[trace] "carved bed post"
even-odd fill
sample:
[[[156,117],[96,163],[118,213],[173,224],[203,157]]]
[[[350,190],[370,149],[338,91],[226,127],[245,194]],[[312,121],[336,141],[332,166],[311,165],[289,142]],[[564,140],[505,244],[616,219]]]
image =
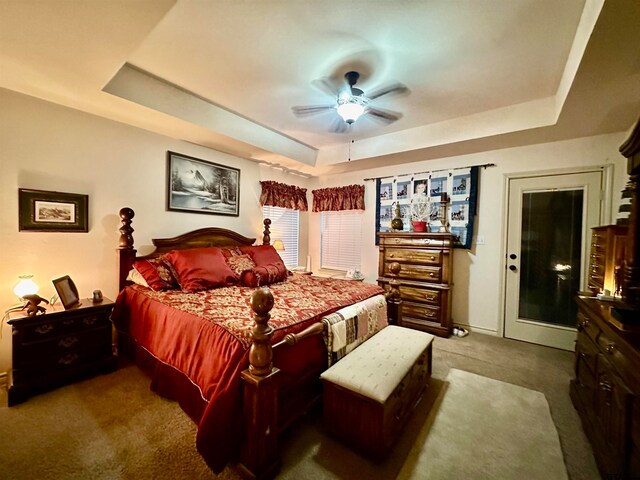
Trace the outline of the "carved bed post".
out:
[[[239,466],[243,474],[251,478],[262,479],[273,478],[279,469],[280,463],[278,440],[278,391],[277,376],[279,369],[273,367],[272,362],[273,352],[271,342],[273,330],[268,323],[274,302],[273,296],[269,288],[263,287],[253,293],[251,307],[255,313],[255,324],[252,330],[252,343],[249,354],[250,367],[241,373],[244,386],[244,436]]]
[[[134,230],[131,226],[132,220],[136,213],[129,207],[123,207],[119,212],[122,224],[120,228],[119,246],[117,250],[118,272],[118,291],[120,291],[125,287],[126,279],[128,273],[132,267],[136,256],[136,250],[134,247],[134,240],[132,234]]]
[[[390,290],[385,294],[388,306],[388,323],[394,325],[399,325],[402,318],[402,306],[400,290],[399,289],[400,283],[397,278],[401,268],[400,263],[394,262],[389,265],[391,279],[389,282]]]
[[[270,235],[270,228],[271,220],[267,218],[268,219],[264,219],[263,224],[264,224],[263,239],[263,245],[269,245],[271,240]]]

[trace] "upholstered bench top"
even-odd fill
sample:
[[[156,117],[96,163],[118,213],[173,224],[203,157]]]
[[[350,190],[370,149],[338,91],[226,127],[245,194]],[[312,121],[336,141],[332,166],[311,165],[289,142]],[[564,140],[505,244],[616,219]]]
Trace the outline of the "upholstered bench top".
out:
[[[433,340],[433,335],[417,330],[391,325],[383,329],[321,374],[322,379],[330,382],[374,400],[380,403],[384,403],[408,372],[425,349]]]

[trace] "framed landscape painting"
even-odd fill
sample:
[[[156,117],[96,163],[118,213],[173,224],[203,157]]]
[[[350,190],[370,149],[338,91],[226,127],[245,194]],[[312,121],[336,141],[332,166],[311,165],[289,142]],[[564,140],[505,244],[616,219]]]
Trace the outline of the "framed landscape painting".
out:
[[[19,231],[64,232],[88,232],[88,195],[49,191],[25,189],[19,189]]]
[[[167,209],[171,211],[180,211],[224,215],[239,216],[240,170],[230,167],[169,151],[167,155]]]

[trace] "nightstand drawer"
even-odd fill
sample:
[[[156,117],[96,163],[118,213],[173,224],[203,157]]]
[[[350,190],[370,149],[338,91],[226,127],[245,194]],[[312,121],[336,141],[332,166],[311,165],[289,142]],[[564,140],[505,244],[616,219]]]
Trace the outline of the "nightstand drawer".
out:
[[[111,325],[109,318],[110,310],[104,310],[88,313],[71,314],[63,317],[49,318],[45,315],[36,318],[43,319],[35,323],[31,323],[17,326],[14,331],[14,335],[18,335],[20,343],[26,343],[48,339],[75,332],[85,329],[97,327],[101,325]]]
[[[100,324],[98,328],[94,328],[78,332],[68,332],[67,334],[41,341],[25,343],[14,353],[13,362],[14,368],[25,368],[30,365],[47,363],[50,361],[57,362],[59,358],[64,357],[66,353],[76,353],[85,358],[85,352],[95,350],[102,348],[108,352],[111,350],[112,337],[112,331],[111,324]]]
[[[440,265],[441,261],[441,254],[439,251],[431,250],[419,250],[395,248],[389,248],[385,250],[385,260],[391,262],[395,261],[400,262],[406,262],[431,265]]]

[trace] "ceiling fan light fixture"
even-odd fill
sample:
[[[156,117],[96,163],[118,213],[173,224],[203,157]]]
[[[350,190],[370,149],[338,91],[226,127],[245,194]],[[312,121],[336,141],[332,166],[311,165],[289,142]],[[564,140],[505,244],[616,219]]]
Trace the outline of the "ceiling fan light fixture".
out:
[[[359,102],[350,101],[348,102],[339,104],[337,107],[337,112],[343,119],[347,124],[353,124],[363,114],[365,110],[365,106]]]

